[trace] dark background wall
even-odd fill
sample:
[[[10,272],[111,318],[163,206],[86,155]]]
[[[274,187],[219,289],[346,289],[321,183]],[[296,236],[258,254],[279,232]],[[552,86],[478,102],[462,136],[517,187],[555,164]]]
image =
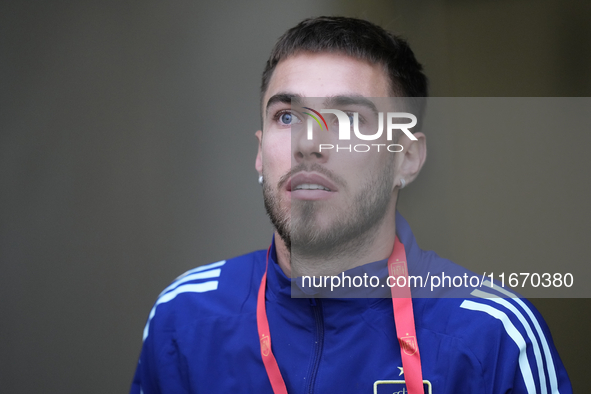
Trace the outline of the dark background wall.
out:
[[[591,96],[591,8],[588,2],[523,0],[511,1],[332,1],[169,2],[145,1],[0,1],[0,392],[102,393],[128,391],[140,348],[142,328],[155,297],[171,280],[189,268],[268,246],[271,233],[264,211],[254,168],[255,132],[259,126],[258,91],[260,74],[273,42],[285,30],[305,17],[326,14],[364,17],[406,36],[427,70],[434,96]],[[528,152],[504,158],[503,167],[477,159],[473,149],[480,141],[453,134],[439,143],[457,148],[457,159],[446,162],[433,153],[419,181],[403,194],[400,209],[407,216],[421,244],[461,263],[490,257],[498,242],[511,238],[506,255],[523,255],[523,244],[531,251],[558,237],[583,264],[589,263],[588,159],[584,149],[591,141],[583,130],[561,130],[572,139],[572,161],[557,164],[553,173],[536,172],[532,179],[504,184],[502,170],[510,171],[528,162]],[[590,300],[538,299],[533,301],[545,315],[576,389],[584,391],[590,347]],[[498,198],[499,191],[516,196],[522,207],[534,200],[533,209],[510,209],[511,201]],[[557,135],[540,135],[537,144],[552,143]],[[555,209],[566,202],[575,208],[563,214]]]

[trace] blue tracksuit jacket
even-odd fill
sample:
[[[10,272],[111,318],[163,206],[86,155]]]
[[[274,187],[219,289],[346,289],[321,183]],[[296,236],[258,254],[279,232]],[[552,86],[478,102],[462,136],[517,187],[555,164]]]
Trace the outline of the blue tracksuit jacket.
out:
[[[261,358],[256,319],[257,293],[265,267],[265,251],[257,251],[246,255],[196,268],[181,276],[162,292],[151,311],[144,332],[144,343],[131,390],[132,394],[231,393],[271,394],[272,390]],[[482,298],[468,296],[464,298],[413,298],[415,321],[426,392],[455,394],[464,393],[555,393],[570,394],[572,390],[567,374],[552,341],[549,331],[542,317],[528,301],[516,298]],[[272,248],[267,282],[266,305],[274,353],[289,393],[406,393],[399,344],[396,337],[391,298],[327,299],[292,298],[290,281],[279,268]],[[410,272],[465,272],[450,261],[419,248],[406,221],[397,214],[397,234],[405,248]],[[495,289],[486,288],[486,293],[499,294]]]

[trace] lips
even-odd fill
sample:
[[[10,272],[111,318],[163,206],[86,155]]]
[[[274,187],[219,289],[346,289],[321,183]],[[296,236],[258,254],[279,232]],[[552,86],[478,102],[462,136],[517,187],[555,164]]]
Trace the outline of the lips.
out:
[[[299,199],[311,200],[324,199],[328,198],[336,192],[338,191],[336,185],[328,179],[320,174],[307,172],[299,172],[293,176],[286,184],[286,189],[294,198]]]

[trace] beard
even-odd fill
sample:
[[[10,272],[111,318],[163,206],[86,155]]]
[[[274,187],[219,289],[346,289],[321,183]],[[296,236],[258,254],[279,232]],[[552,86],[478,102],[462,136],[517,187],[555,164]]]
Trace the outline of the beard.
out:
[[[366,180],[356,193],[349,200],[348,206],[336,207],[326,201],[292,200],[290,208],[278,194],[292,174],[302,171],[315,171],[327,177],[345,191],[347,187],[346,181],[330,171],[318,164],[296,166],[280,179],[276,189],[264,182],[263,189],[265,207],[273,225],[290,252],[292,258],[333,258],[355,255],[363,249],[363,245],[374,235],[382,221],[393,196],[394,164],[392,159],[381,171],[369,173]],[[318,223],[321,215],[329,218],[330,222],[324,225]]]

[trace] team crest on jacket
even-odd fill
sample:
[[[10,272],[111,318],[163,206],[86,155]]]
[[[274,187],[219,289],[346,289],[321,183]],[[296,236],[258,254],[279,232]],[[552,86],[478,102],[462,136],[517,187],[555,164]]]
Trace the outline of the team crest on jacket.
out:
[[[261,346],[261,351],[263,356],[268,356],[270,352],[270,338],[264,334],[263,334],[260,340]]]
[[[407,336],[405,337],[401,337],[400,339],[400,343],[401,347],[405,354],[410,355],[408,356],[415,354],[417,350],[417,346],[416,339],[414,336]]]
[[[407,388],[404,380],[379,380],[374,382],[374,394],[408,394]],[[423,388],[425,394],[432,394],[432,387],[431,382],[427,380],[423,380]]]
[[[407,273],[405,268],[406,262],[402,261],[403,262],[391,262],[389,268],[389,272],[390,276],[397,277],[402,276],[406,276]]]

